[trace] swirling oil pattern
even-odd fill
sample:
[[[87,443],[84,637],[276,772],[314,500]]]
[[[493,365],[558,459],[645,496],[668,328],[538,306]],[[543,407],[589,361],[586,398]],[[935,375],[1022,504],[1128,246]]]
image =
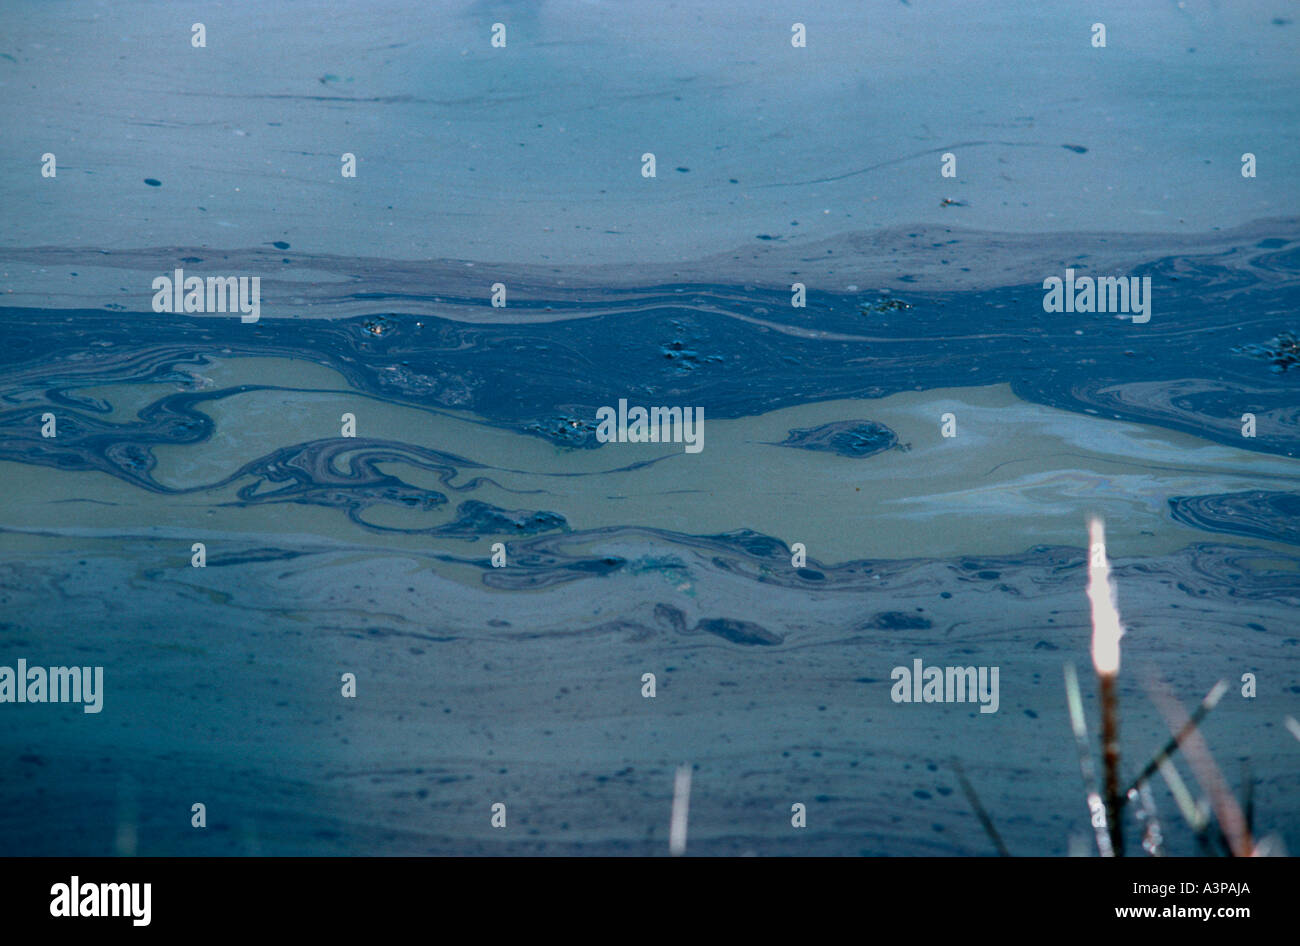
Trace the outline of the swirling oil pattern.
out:
[[[1233,789],[1247,776],[1258,827],[1300,851],[1300,766],[1285,720],[1300,699],[1300,225],[1294,140],[1270,134],[1279,117],[1237,96],[1208,131],[1174,93],[1159,92],[1168,122],[1146,115],[1143,94],[1108,87],[1104,120],[1073,107],[1080,58],[1043,51],[1003,2],[939,16],[912,3],[879,13],[901,42],[944,58],[992,16],[1044,76],[1041,87],[1000,57],[972,90],[958,80],[942,116],[922,110],[939,81],[874,37],[856,48],[857,4],[827,3],[815,36],[837,33],[816,77],[790,78],[800,60],[765,58],[764,29],[790,54],[786,14],[697,15],[744,47],[729,51],[659,31],[648,4],[517,4],[519,58],[484,58],[482,4],[448,4],[441,37],[394,41],[357,5],[293,38],[301,17],[267,4],[284,53],[253,37],[238,69],[214,48],[201,77],[113,12],[102,14],[151,53],[101,81],[131,107],[104,100],[90,74],[49,88],[52,129],[104,108],[106,132],[84,154],[25,130],[50,25],[21,13],[4,116],[19,150],[60,152],[57,179],[0,171],[13,226],[0,255],[0,666],[103,666],[103,708],[0,701],[0,851],[19,854],[665,854],[674,769],[692,765],[691,854],[982,856],[993,849],[954,772],[956,758],[1014,854],[1065,855],[1092,838],[1061,679],[1064,664],[1090,668],[1087,516],[1101,516],[1125,634],[1120,679],[1124,765],[1135,771],[1170,735],[1149,693],[1161,681],[1189,708],[1221,678],[1231,689],[1202,729]],[[1131,15],[1244,44],[1283,118],[1294,118],[1296,27],[1263,22],[1236,32],[1170,6]],[[261,314],[157,311],[152,280],[176,272],[261,278]],[[1045,308],[1045,280],[1065,273],[1150,279],[1150,317]],[[998,668],[997,703],[898,701],[894,672],[923,666]],[[696,418],[697,441],[612,437],[602,417],[623,405]],[[1170,854],[1199,852],[1164,785],[1154,785]],[[1245,182],[1237,163],[1250,138],[1267,173]],[[1179,76],[1193,40],[1150,53]],[[1239,61],[1207,39],[1202,69],[1236,69]],[[362,155],[355,182],[339,176],[338,150]],[[356,61],[316,61],[325,36]],[[559,77],[592,67],[580,95]],[[489,823],[495,802],[509,806],[508,830]],[[1163,154],[1160,180],[1134,153]],[[957,179],[938,174],[947,152],[961,161]],[[659,151],[655,180],[634,159]]]
[[[763,848],[824,853],[978,852],[980,842],[946,761],[968,739],[984,747],[968,760],[995,805],[1027,813],[1004,830],[1026,849],[1063,853],[1072,788],[1057,665],[1086,646],[1079,509],[1109,511],[1121,595],[1133,659],[1194,690],[1243,667],[1271,667],[1284,691],[1297,686],[1297,380],[1252,350],[1295,325],[1297,255],[1255,247],[1253,282],[1205,260],[1168,257],[1147,265],[1170,311],[1196,310],[1197,324],[1154,319],[1150,331],[1085,315],[1042,320],[1037,287],[906,294],[906,305],[871,313],[877,295],[812,293],[808,310],[782,311],[774,290],[697,285],[586,293],[597,314],[571,313],[572,300],[535,301],[511,322],[454,319],[386,312],[335,319],[260,321],[102,311],[1,309],[0,432],[8,482],[6,544],[24,551],[4,564],[5,639],[33,655],[73,645],[105,665],[142,762],[22,752],[21,775],[53,807],[66,792],[52,774],[86,764],[88,812],[130,803],[141,834],[164,851],[188,844],[144,796],[197,780],[235,814],[205,851],[494,851],[490,835],[474,833],[478,783],[535,801],[525,851],[651,852],[657,823],[643,801],[683,752],[697,759],[718,810],[703,810],[696,844],[721,853]],[[1004,684],[996,729],[967,706],[928,719],[890,701],[890,670],[915,658],[1000,667]],[[601,444],[595,435],[597,406],[614,398],[704,406],[709,444],[697,458],[668,445]],[[776,827],[739,829],[726,810],[806,795],[818,801],[828,824],[793,847]],[[339,713],[331,680],[350,667],[384,699]],[[670,710],[646,716],[636,681],[653,671]],[[84,826],[75,816],[62,834],[22,842],[57,852]],[[1134,683],[1131,725],[1159,730]],[[23,839],[31,801],[3,826]],[[585,808],[588,797],[626,827],[614,830]],[[945,411],[963,426],[951,440],[938,431]],[[1257,437],[1241,437],[1239,416],[1256,413]],[[206,568],[189,567],[194,541],[206,543]],[[490,546],[501,541],[510,564],[492,568]],[[343,413],[357,417],[356,436],[340,436]],[[239,768],[211,767],[238,746]],[[67,723],[31,716],[38,733]],[[1251,755],[1267,759],[1266,725]],[[1259,788],[1287,797],[1283,777]],[[810,550],[795,568],[794,542]]]

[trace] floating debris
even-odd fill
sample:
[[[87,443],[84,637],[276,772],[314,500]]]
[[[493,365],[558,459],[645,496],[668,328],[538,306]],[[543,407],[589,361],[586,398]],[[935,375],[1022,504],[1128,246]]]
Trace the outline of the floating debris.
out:
[[[396,325],[392,320],[382,316],[377,316],[365,319],[362,323],[363,330],[368,333],[375,336],[381,336],[392,333],[396,329]]]
[[[872,303],[859,303],[859,309],[862,314],[875,314],[907,310],[913,306],[901,300],[890,298],[885,298]]]
[[[724,358],[720,355],[701,355],[698,351],[688,347],[688,342],[679,338],[673,340],[662,346],[660,350],[665,359],[674,362],[679,371],[690,371],[707,364],[721,363]]]
[[[1231,349],[1235,353],[1245,354],[1264,359],[1270,362],[1275,373],[1282,373],[1300,363],[1300,340],[1294,332],[1284,332],[1263,344],[1253,343]]]
[[[594,436],[598,425],[593,421],[566,414],[549,417],[528,423],[521,428],[524,432],[541,437],[562,446],[593,449],[601,445]]]

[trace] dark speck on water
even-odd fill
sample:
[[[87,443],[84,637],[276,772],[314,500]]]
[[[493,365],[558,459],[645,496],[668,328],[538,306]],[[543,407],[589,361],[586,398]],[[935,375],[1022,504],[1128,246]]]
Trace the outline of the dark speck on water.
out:
[[[1077,153],[1086,153],[1088,149],[1083,146],[1072,144],[1063,144],[1062,147]]]
[[[161,182],[159,180],[151,178],[144,179],[144,183],[150,186],[157,187],[161,186]]]

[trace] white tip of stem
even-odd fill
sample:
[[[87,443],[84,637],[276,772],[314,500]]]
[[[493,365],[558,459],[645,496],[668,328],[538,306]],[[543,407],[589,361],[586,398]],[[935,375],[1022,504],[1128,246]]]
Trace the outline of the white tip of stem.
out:
[[[691,778],[691,770],[689,766],[682,765],[676,770],[673,799],[671,813],[669,842],[671,855],[679,856],[685,853],[687,838],[687,827]]]
[[[1120,664],[1120,639],[1124,634],[1117,608],[1105,546],[1104,525],[1100,519],[1092,518],[1088,523],[1090,541],[1087,594],[1090,601],[1093,631],[1092,644],[1092,658],[1097,674],[1118,674]]]

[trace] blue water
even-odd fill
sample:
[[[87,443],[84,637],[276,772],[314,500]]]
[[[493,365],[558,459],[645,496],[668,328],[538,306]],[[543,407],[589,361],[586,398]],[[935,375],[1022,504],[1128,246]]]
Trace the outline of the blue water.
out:
[[[0,702],[0,852],[19,854],[665,854],[674,769],[694,766],[689,854],[982,855],[993,851],[955,777],[956,757],[1014,853],[1063,855],[1093,842],[1061,685],[1066,662],[1089,674],[1085,516],[1104,515],[1126,636],[1120,684],[1124,770],[1131,775],[1169,735],[1150,693],[1160,679],[1189,707],[1222,678],[1232,686],[1203,729],[1228,784],[1253,800],[1257,834],[1300,849],[1300,747],[1284,720],[1300,714],[1300,260],[1295,23],[1266,6],[1039,7],[829,4],[808,14],[810,46],[791,48],[786,14],[748,7],[534,3],[440,8],[273,5],[260,32],[242,10],[211,20],[205,50],[148,5],[103,11],[95,40],[70,10],[18,4],[2,13],[5,238],[0,239],[0,664],[104,666],[104,709]],[[261,277],[262,317],[153,312],[151,280],[183,266],[188,274]],[[1151,277],[1152,320],[1043,311],[1043,279],[1078,273]],[[913,662],[1001,668],[999,709],[891,700],[891,671]],[[703,408],[705,449],[601,442],[596,412],[618,402]],[[1170,854],[1201,851],[1161,783],[1155,786]],[[343,151],[361,155],[357,179],[338,174]],[[497,19],[511,29],[504,51],[485,39]],[[642,151],[660,152],[655,179],[640,175]],[[1105,50],[1087,42],[1094,20],[1109,24]],[[1241,177],[1241,152],[1258,153],[1259,177]],[[58,176],[41,178],[36,156],[56,153]],[[792,804],[807,805],[808,827],[791,827]],[[957,178],[938,174],[946,152],[957,154]],[[105,72],[123,42],[133,56]]]

